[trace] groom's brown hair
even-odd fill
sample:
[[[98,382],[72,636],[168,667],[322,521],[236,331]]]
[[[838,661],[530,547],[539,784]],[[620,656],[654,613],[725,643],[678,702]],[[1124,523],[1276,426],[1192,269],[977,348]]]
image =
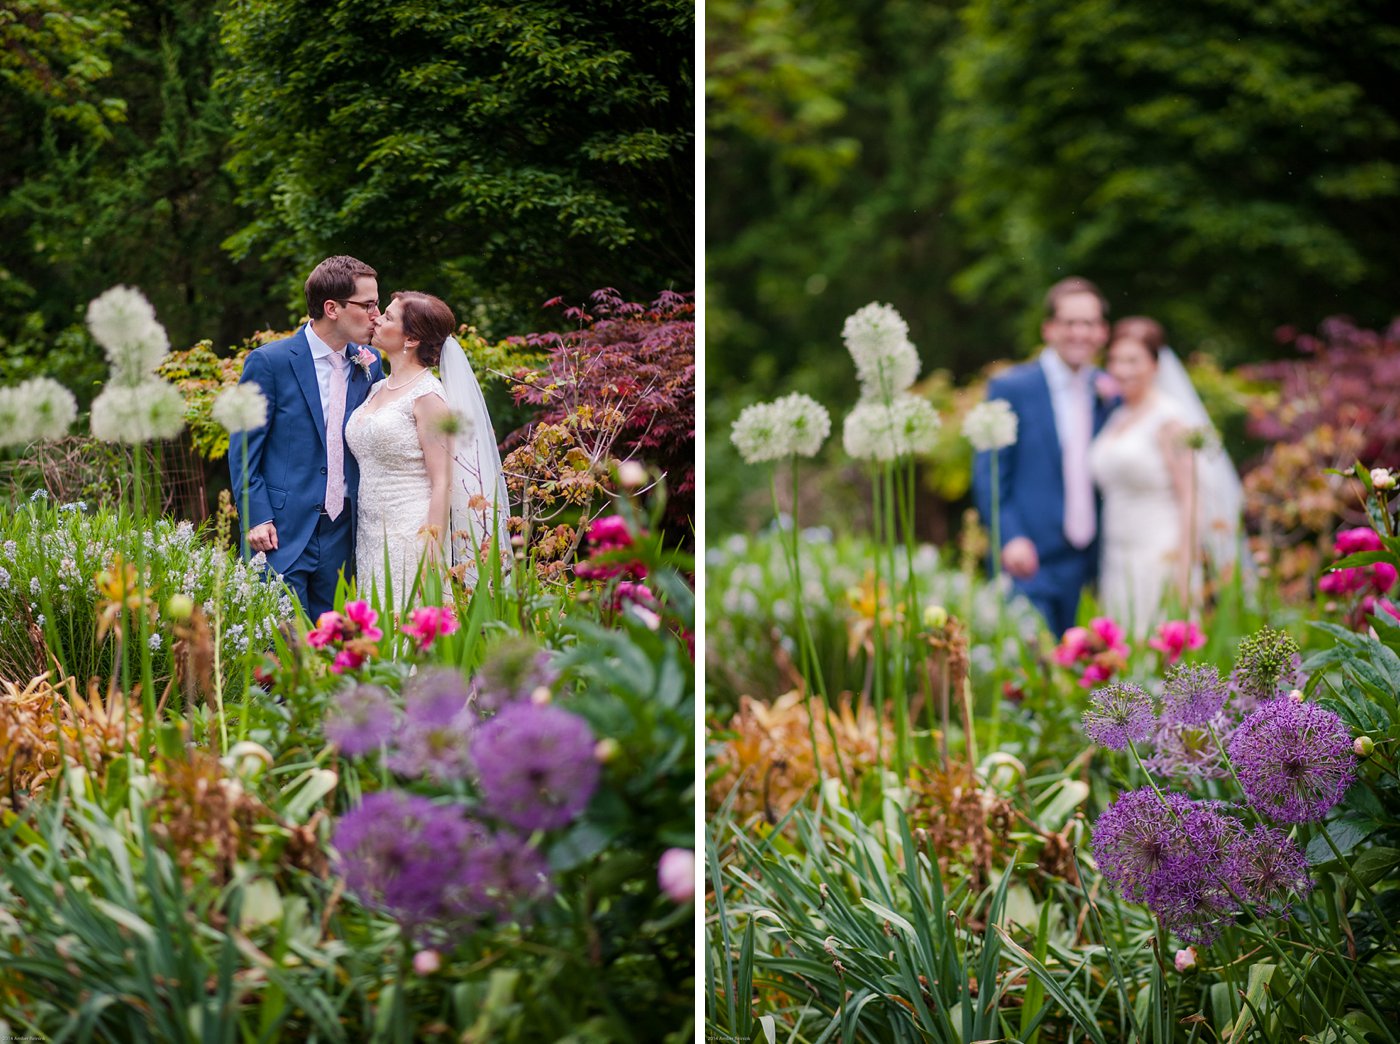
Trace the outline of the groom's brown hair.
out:
[[[1073,294],[1089,293],[1097,297],[1100,303],[1102,316],[1106,319],[1109,313],[1109,302],[1097,286],[1089,280],[1081,277],[1073,276],[1061,280],[1048,289],[1044,299],[1045,317],[1049,321],[1057,318],[1057,310],[1060,299]]]
[[[306,279],[305,292],[308,314],[313,321],[324,317],[324,304],[327,300],[344,301],[354,296],[357,279],[363,276],[377,278],[377,272],[364,262],[347,255],[337,255],[323,259]]]

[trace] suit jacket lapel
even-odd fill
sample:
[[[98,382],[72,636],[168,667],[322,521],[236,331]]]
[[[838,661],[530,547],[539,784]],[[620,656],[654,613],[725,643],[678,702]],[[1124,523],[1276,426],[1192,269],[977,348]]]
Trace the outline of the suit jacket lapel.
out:
[[[1035,367],[1036,397],[1042,404],[1049,422],[1047,426],[1049,435],[1049,440],[1053,448],[1053,455],[1056,459],[1062,456],[1062,449],[1059,439],[1054,407],[1054,402],[1046,372],[1043,364],[1037,362]]]
[[[303,329],[297,333],[298,344],[292,350],[291,365],[301,390],[307,402],[323,453],[326,449],[325,421],[320,400],[320,388],[313,357]]]

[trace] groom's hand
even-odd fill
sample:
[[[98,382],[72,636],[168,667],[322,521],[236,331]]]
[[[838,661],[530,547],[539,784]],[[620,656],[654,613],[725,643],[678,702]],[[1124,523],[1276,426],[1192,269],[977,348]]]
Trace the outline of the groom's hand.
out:
[[[256,552],[267,552],[277,550],[278,546],[278,537],[274,522],[269,521],[252,527],[248,532],[248,538],[249,546]]]
[[[1039,565],[1037,552],[1033,543],[1027,537],[1016,537],[1006,543],[1002,550],[1002,564],[1006,571],[1016,579],[1027,580],[1033,577],[1038,571]]]

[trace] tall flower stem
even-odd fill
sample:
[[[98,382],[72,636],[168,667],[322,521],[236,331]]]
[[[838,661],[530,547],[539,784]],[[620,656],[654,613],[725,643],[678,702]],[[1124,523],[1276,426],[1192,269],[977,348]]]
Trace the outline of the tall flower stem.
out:
[[[993,589],[996,594],[997,618],[995,632],[993,691],[991,702],[991,718],[988,743],[991,750],[999,750],[999,735],[1003,699],[1002,692],[1003,670],[1002,660],[1005,644],[1005,598],[1001,591],[1001,566],[999,464],[999,451],[992,450],[990,456],[991,500],[991,554],[993,569]]]
[[[882,571],[882,558],[878,548],[872,556],[873,566],[872,615],[872,650],[870,674],[873,704],[876,717],[876,748],[877,764],[883,764],[885,678],[884,674],[886,637],[881,617],[880,594]],[[872,526],[877,538],[882,529],[883,511],[880,482],[878,474],[872,479]]]
[[[820,775],[821,763],[812,699],[814,689],[821,703],[829,741],[837,762],[839,776],[849,794],[851,787],[833,725],[825,681],[807,616],[801,570],[800,533],[797,521],[797,510],[799,487],[796,456],[791,459],[792,502],[793,512],[789,540],[783,542],[793,588],[793,611],[798,625],[800,662],[808,715],[809,739],[812,747],[814,768]],[[775,471],[770,480],[775,519],[780,517],[777,493],[777,480]]]
[[[884,466],[881,476],[885,509],[884,528],[884,544],[889,570],[889,600],[893,638],[887,645],[892,652],[892,672],[890,696],[893,701],[896,734],[895,767],[901,782],[905,779],[909,757],[909,710],[905,671],[906,644],[904,629],[899,627],[895,608],[899,603],[896,586],[898,578],[895,550],[898,545],[897,528],[899,505],[896,495],[896,465],[891,463]],[[879,613],[879,590],[876,586],[876,608]]]
[[[137,443],[134,452],[134,482],[137,520],[136,539],[137,577],[136,584],[137,603],[138,653],[140,657],[143,717],[143,730],[155,722],[157,706],[149,641],[149,605],[146,585],[147,575],[147,508],[145,502],[145,478],[144,474],[145,444]],[[143,747],[148,748],[149,737],[143,736]]]

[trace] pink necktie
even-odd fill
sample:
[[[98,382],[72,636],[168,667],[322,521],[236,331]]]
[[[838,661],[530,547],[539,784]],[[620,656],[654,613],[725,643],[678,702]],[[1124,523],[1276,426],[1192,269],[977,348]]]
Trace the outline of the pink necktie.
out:
[[[1065,499],[1064,534],[1075,548],[1085,548],[1093,541],[1096,530],[1093,490],[1088,458],[1092,432],[1092,413],[1089,399],[1086,370],[1072,376],[1070,388],[1070,406],[1065,429],[1062,463]]]
[[[344,467],[343,428],[347,384],[346,371],[347,361],[344,352],[332,352],[329,357],[332,367],[328,405],[326,434],[327,444],[327,478],[324,507],[327,515],[333,520],[342,512],[344,498]]]

